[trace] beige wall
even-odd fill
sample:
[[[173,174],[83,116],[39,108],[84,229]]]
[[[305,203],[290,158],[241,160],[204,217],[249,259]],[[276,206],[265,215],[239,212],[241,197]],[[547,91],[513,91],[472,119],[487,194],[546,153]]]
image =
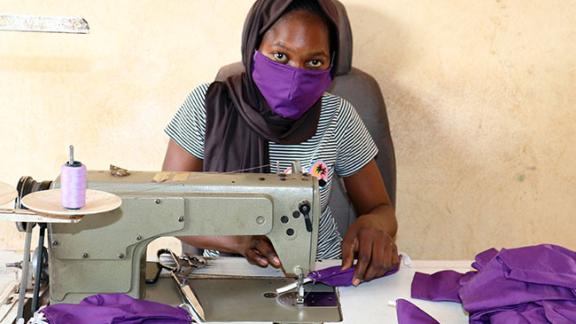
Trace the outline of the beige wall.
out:
[[[398,162],[398,208],[400,248],[417,258],[467,259],[488,246],[507,247],[551,241],[576,250],[576,164],[576,126],[576,2],[565,0],[499,0],[495,1],[449,0],[344,0],[351,17],[355,39],[354,65],[377,77],[387,102]],[[0,181],[15,184],[20,176],[30,175],[39,180],[53,179],[66,157],[66,146],[72,142],[77,148],[77,157],[93,169],[105,169],[112,163],[132,169],[159,170],[167,141],[163,128],[191,88],[213,78],[219,66],[239,59],[239,39],[243,19],[252,1],[213,0],[127,1],[68,1],[2,0],[0,13],[84,16],[93,29],[89,35],[72,35],[0,32]],[[0,248],[21,248],[21,237],[12,224],[0,223]]]

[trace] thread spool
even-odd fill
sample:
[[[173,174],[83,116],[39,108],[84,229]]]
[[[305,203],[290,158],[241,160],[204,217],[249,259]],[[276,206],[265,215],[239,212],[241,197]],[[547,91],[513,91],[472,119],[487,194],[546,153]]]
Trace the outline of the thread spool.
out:
[[[61,203],[63,208],[74,210],[78,210],[85,206],[86,202],[86,191],[87,183],[86,176],[87,170],[85,166],[79,161],[74,160],[73,146],[70,144],[69,151],[69,159],[61,168]]]

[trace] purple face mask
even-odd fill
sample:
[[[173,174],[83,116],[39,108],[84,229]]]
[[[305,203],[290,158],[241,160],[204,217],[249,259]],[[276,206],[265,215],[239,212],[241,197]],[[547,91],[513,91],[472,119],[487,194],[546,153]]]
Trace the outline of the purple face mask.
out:
[[[296,120],[309,110],[322,96],[325,91],[330,87],[331,81],[330,69],[324,70],[312,70],[297,68],[276,62],[266,57],[258,51],[254,52],[253,63],[252,78],[271,109],[277,114],[285,118]]]

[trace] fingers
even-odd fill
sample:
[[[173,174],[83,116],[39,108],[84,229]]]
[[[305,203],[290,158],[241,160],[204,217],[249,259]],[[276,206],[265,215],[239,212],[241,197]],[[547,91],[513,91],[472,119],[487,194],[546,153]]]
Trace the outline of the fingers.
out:
[[[390,255],[389,251],[385,247],[386,242],[382,236],[378,236],[375,240],[372,246],[372,258],[369,266],[364,277],[364,281],[369,281],[373,279],[384,275],[387,271],[390,259]]]
[[[392,256],[391,263],[391,268],[394,269],[399,267],[400,263],[400,256],[399,256],[396,244],[393,241],[392,243],[392,247],[391,258]]]
[[[245,252],[245,256],[249,263],[263,267],[267,267],[268,265],[268,261],[266,258],[259,254],[257,250],[253,249],[249,249]]]
[[[387,272],[399,265],[400,260],[398,255],[397,248],[392,238],[388,235],[380,231],[368,230],[357,231],[355,240],[357,245],[356,249],[350,247],[343,243],[343,268],[353,262],[353,254],[357,249],[358,255],[358,259],[355,270],[352,283],[355,287],[363,281],[369,281],[376,278],[384,276]],[[346,246],[350,250],[344,250]]]
[[[358,241],[356,236],[356,232],[353,226],[348,230],[342,242],[342,270],[346,270],[352,267],[354,259],[354,255],[358,248]]]
[[[265,237],[258,236],[254,236],[250,242],[250,246],[245,253],[245,257],[247,258],[250,263],[265,267],[269,265],[278,268],[281,266],[281,262],[277,256],[273,247],[269,240]]]
[[[271,243],[268,239],[264,237],[260,237],[255,247],[262,256],[266,258],[268,263],[273,266],[273,267],[278,268],[282,265]]]
[[[367,233],[358,233],[364,235],[360,235],[361,239],[358,240],[359,244],[358,255],[358,261],[356,266],[352,283],[355,286],[359,285],[362,280],[364,280],[365,274],[372,259],[372,253],[374,240],[373,235],[366,235]]]
[[[390,266],[386,271],[398,270],[400,266],[401,258],[398,253],[397,247],[395,243],[393,242],[392,241],[391,250]]]

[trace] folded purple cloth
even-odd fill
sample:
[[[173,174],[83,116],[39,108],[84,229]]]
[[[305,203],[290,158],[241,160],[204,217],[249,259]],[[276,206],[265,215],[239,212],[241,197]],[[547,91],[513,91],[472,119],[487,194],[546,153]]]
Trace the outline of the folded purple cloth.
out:
[[[487,323],[498,324],[521,323],[525,324],[536,323],[571,324],[575,324],[576,312],[576,302],[556,301],[543,301],[545,302],[527,303],[511,306],[489,309],[471,314],[470,319],[470,324],[482,324]]]
[[[399,324],[439,324],[439,322],[415,305],[408,301],[403,299],[396,299],[396,307],[397,319]]]
[[[412,283],[412,297],[429,300],[459,301],[470,314],[470,323],[576,323],[576,252],[554,245],[545,244],[498,251],[491,249],[478,254],[472,266],[478,270],[462,274],[452,271],[442,271],[431,275],[416,273]]]
[[[440,301],[461,302],[458,293],[461,287],[460,283],[460,279],[466,275],[450,270],[445,270],[433,274],[415,273],[411,286],[411,297],[413,298],[434,301]]]
[[[566,249],[557,246],[547,245],[510,249],[503,249],[493,258],[465,284],[459,290],[460,298],[465,310],[471,313],[487,309],[517,305],[527,303],[549,300],[557,300],[576,301],[576,295],[574,289],[576,285],[576,254],[566,253]],[[571,274],[575,277],[574,281],[569,280]]]
[[[486,250],[476,255],[475,260],[472,264],[473,268],[479,271],[483,269],[492,259],[498,255],[499,251],[493,248]]]
[[[87,297],[78,304],[59,304],[51,305],[42,310],[46,318],[50,324],[67,324],[71,323],[80,324],[115,324],[119,323],[128,324],[179,324],[189,324],[193,320],[186,310],[171,306],[149,301],[136,299],[124,294],[99,294]]]
[[[308,273],[308,277],[315,282],[320,282],[327,285],[335,287],[339,287],[348,286],[352,285],[353,277],[355,266],[342,271],[341,266],[333,266],[319,270]],[[398,265],[384,274],[383,277],[391,275],[399,271],[399,267]]]
[[[547,285],[551,285],[569,288],[576,289],[576,252],[564,248],[559,246],[545,245],[537,249],[502,249],[498,255],[498,258],[504,266],[505,274],[506,278],[532,283],[537,283]]]
[[[348,286],[352,285],[353,275],[355,268],[353,267],[349,268],[346,270],[341,270],[342,266],[333,266],[323,269],[314,271],[309,273],[308,277],[314,281],[312,282],[320,282],[330,286]]]

